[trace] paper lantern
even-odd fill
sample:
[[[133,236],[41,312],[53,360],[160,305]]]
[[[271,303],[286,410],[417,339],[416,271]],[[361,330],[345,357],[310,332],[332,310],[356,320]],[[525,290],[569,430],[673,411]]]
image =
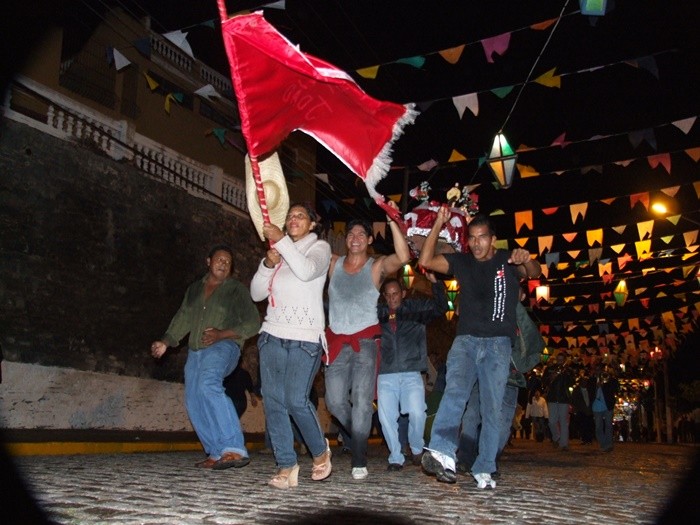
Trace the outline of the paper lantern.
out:
[[[456,300],[459,289],[458,281],[455,279],[449,281],[445,281],[446,289],[446,293],[448,300],[448,310],[446,313],[447,320],[451,320],[455,313],[456,305]]]
[[[550,356],[550,353],[547,347],[545,347],[542,352],[541,355],[541,362],[544,364],[546,364]]]
[[[414,278],[414,272],[410,264],[405,264],[403,271],[403,279],[406,290],[407,289],[411,288]]]
[[[544,300],[545,302],[549,302],[550,296],[550,291],[549,286],[545,285],[541,285],[536,287],[535,291],[536,293],[536,301]]]
[[[490,153],[488,157],[488,163],[496,179],[503,189],[510,187],[513,181],[515,164],[516,166],[517,155],[507,141],[503,133],[499,132],[494,139],[493,145]]]
[[[628,290],[625,279],[620,280],[617,286],[614,291],[614,295],[616,303],[620,306],[624,305],[627,299],[628,295]]]
[[[579,0],[580,8],[582,14],[592,16],[601,16],[605,15],[607,8],[607,0]]]

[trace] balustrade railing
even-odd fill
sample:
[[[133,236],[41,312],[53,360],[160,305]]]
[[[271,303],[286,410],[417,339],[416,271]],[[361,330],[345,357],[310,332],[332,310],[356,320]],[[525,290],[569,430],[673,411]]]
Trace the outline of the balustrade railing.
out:
[[[77,142],[94,148],[113,159],[128,162],[149,176],[184,189],[194,196],[218,202],[238,213],[246,211],[245,185],[239,179],[225,175],[220,167],[204,165],[142,135],[129,132],[128,121],[112,119],[26,77],[18,76],[12,88],[8,89],[3,109],[4,117],[26,124],[64,140]],[[12,108],[11,98],[14,89],[21,91],[22,95],[32,97],[46,107],[45,115],[35,112],[20,112]]]

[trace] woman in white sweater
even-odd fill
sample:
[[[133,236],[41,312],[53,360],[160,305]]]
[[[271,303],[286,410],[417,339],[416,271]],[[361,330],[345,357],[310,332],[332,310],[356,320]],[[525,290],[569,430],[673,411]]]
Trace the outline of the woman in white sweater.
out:
[[[278,469],[268,484],[274,487],[284,489],[297,486],[299,468],[295,451],[291,417],[298,428],[313,458],[311,478],[318,481],[327,478],[331,472],[331,451],[322,431],[315,408],[309,399],[310,390],[321,363],[321,358],[326,345],[324,336],[325,322],[323,303],[323,290],[331,257],[331,249],[328,243],[318,238],[316,231],[320,224],[316,212],[307,204],[295,204],[290,207],[283,231],[273,224],[263,225],[263,235],[274,245],[267,252],[251,282],[251,296],[254,301],[268,300],[268,308],[258,339],[261,385],[267,427]]]

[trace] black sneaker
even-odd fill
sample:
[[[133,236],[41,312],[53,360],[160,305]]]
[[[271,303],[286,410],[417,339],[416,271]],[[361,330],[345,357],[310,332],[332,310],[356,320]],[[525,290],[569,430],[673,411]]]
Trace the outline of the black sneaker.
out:
[[[423,454],[421,462],[424,470],[431,475],[435,475],[438,481],[451,484],[456,483],[456,474],[453,470],[446,468],[438,458],[434,457],[434,454],[442,454],[426,450]]]
[[[387,468],[387,471],[392,472],[397,472],[402,470],[404,465],[395,463],[390,463]]]

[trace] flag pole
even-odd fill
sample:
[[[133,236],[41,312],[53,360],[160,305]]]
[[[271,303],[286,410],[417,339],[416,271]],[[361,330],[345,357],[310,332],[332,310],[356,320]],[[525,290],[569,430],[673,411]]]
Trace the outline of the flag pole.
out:
[[[249,155],[256,191],[261,209],[263,224],[268,224],[271,222],[266,201],[265,193],[261,178],[260,169],[257,156]],[[223,23],[229,18],[228,15],[225,0],[217,0],[218,8],[221,21]],[[270,247],[272,247],[274,243],[270,240],[269,243]]]

